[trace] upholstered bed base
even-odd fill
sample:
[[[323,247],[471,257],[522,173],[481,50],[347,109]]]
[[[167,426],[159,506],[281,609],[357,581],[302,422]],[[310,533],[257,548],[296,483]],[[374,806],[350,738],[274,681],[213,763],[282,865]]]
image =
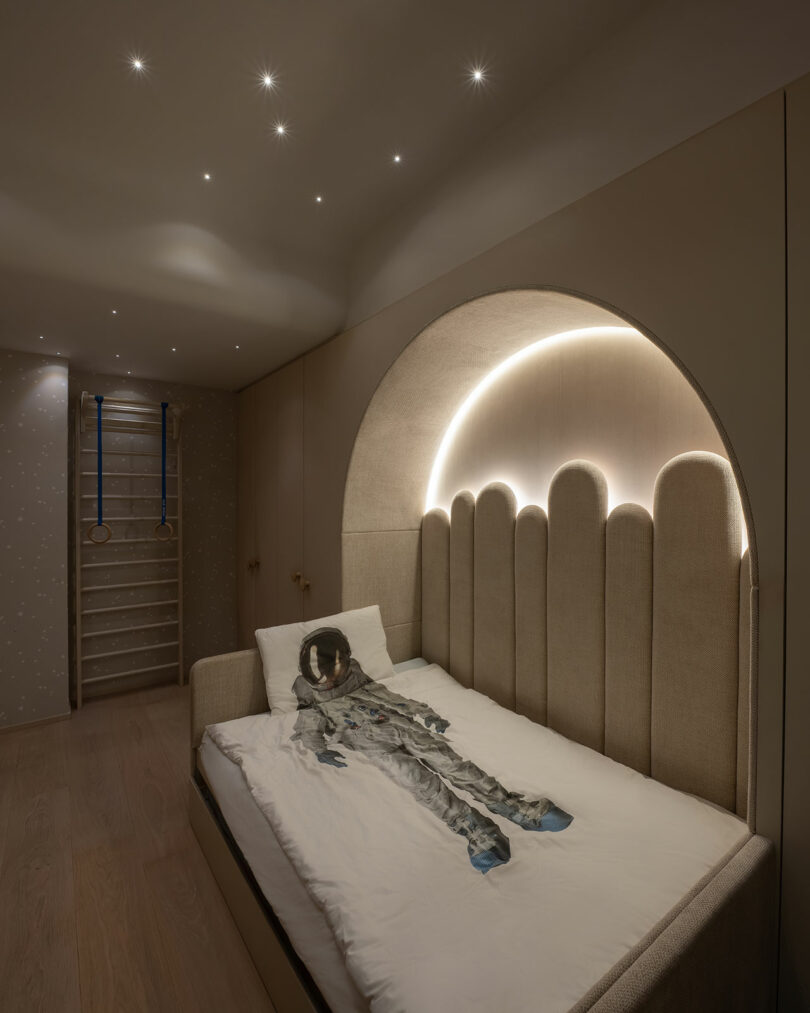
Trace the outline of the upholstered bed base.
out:
[[[596,1013],[681,1013],[685,1010],[710,1013],[751,1013],[773,1009],[774,997],[776,869],[773,846],[761,837],[751,835],[735,853],[726,857],[675,909],[575,1006],[576,1013],[592,1010]],[[191,760],[192,774],[190,812],[192,826],[278,1013],[311,1013],[324,1007],[290,956],[287,941],[242,865],[237,849],[217,820],[215,808],[205,796],[203,780],[196,767],[196,753],[206,725],[268,710],[258,651],[251,650],[198,661],[191,670]]]

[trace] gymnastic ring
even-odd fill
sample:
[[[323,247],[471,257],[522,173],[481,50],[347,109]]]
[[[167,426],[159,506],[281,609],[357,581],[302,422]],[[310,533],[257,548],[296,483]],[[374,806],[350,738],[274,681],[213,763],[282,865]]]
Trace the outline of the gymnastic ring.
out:
[[[174,534],[174,530],[172,524],[167,521],[165,522],[159,522],[155,527],[154,532],[156,540],[163,542],[170,541]],[[168,533],[165,537],[161,537],[159,530],[167,527]]]
[[[109,525],[105,523],[93,524],[87,529],[86,535],[89,541],[97,545],[105,544],[110,538],[112,533]],[[95,538],[92,533],[99,528],[106,530],[106,536],[102,538]]]

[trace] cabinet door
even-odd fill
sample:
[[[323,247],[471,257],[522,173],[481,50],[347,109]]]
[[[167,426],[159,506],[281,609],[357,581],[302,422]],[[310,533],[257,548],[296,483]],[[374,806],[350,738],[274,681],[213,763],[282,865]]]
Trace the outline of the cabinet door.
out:
[[[256,433],[256,403],[255,388],[251,386],[238,395],[237,408],[238,462],[237,499],[237,592],[238,614],[238,647],[243,649],[255,646],[255,591],[252,561],[256,555],[255,536],[254,461],[254,445]]]
[[[303,369],[299,359],[254,385],[256,406],[253,457],[256,554],[259,564],[253,571],[255,591],[254,628],[299,621],[303,616],[303,597],[299,584],[291,579],[292,573],[301,572],[303,567],[303,532],[302,517],[303,483]]]

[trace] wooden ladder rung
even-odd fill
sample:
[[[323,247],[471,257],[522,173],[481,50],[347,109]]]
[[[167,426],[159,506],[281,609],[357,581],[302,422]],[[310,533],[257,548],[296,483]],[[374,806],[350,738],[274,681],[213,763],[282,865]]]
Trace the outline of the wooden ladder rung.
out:
[[[133,521],[161,521],[160,516],[131,515],[133,516],[108,517],[104,516],[104,521],[111,524],[116,522]],[[90,517],[80,518],[81,523],[94,522],[97,518]],[[177,515],[167,515],[167,520],[178,520]]]
[[[161,452],[129,451],[120,451],[103,449],[102,453],[102,457],[111,455],[120,456],[137,456],[161,458]],[[95,447],[91,448],[81,448],[81,453],[90,454],[96,454],[98,450]],[[176,453],[167,453],[167,460],[176,458]]]
[[[117,628],[86,633],[81,633],[82,639],[87,639],[107,636],[122,635],[142,631],[170,626],[174,626],[178,625],[178,619],[161,622],[121,628]]]
[[[178,646],[180,641],[174,641],[157,644],[152,644],[113,651],[87,655],[82,655],[81,661],[86,662],[132,654],[141,653],[153,650],[158,650]]]
[[[82,568],[94,568],[120,566],[126,566],[150,564],[175,563],[179,561],[178,557],[167,557],[165,558],[153,558],[141,560],[122,560],[105,562],[85,563],[80,564]]]
[[[177,668],[180,662],[172,662],[170,663],[132,670],[92,677],[88,679],[82,678],[82,685],[106,681],[123,677],[144,674],[169,668]]]
[[[178,599],[172,600],[165,600],[142,603],[137,603],[85,610],[80,611],[82,616],[95,615],[113,612],[124,611],[154,607],[174,605],[178,605]]]
[[[102,471],[102,477],[107,477],[116,478],[120,477],[135,478],[145,477],[154,478],[161,478],[161,472],[148,472],[144,473],[124,472],[112,472]],[[84,471],[79,474],[83,477],[97,477],[97,471]],[[176,473],[167,472],[166,478],[178,478]]]
[[[140,587],[178,583],[178,578],[165,579],[123,583],[119,584],[95,585],[82,588],[82,592],[91,592],[103,590],[113,590],[128,589]]]
[[[176,535],[166,538],[159,540],[153,537],[147,537],[128,539],[110,539],[106,542],[102,543],[90,543],[84,540],[81,544],[86,549],[93,546],[100,547],[103,545],[117,545],[141,543],[155,543],[157,540],[164,543],[172,541],[177,541],[177,536]]]

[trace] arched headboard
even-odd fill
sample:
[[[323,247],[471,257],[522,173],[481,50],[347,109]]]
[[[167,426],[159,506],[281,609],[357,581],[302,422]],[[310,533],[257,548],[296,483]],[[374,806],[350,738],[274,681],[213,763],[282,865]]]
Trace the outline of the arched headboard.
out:
[[[450,515],[434,509],[422,519],[422,654],[441,665],[463,684],[476,688],[502,704],[673,787],[698,795],[745,818],[753,815],[750,768],[750,679],[752,592],[747,551],[741,559],[741,511],[735,479],[729,463],[713,453],[681,454],[663,466],[655,484],[654,519],[640,506],[625,503],[608,514],[606,479],[594,465],[582,460],[563,464],[550,483],[548,515],[537,505],[517,511],[514,493],[502,483],[490,484],[475,499],[466,491],[455,496]]]

